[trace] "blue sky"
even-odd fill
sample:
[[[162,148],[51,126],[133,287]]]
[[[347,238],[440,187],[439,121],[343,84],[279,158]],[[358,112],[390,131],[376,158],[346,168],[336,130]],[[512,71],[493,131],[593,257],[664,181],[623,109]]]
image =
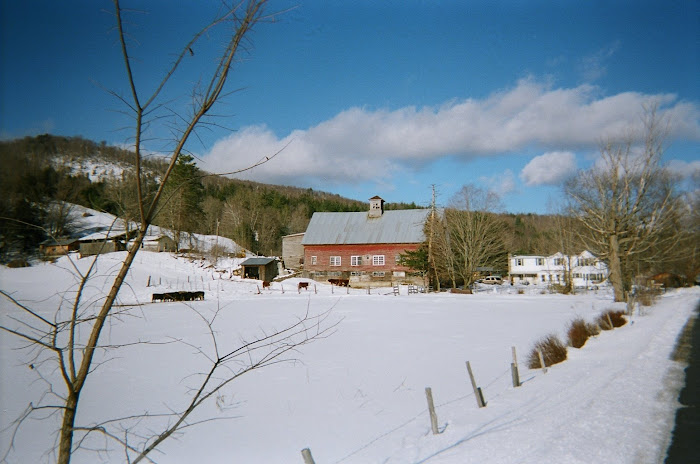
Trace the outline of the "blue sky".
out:
[[[595,163],[600,139],[625,133],[638,124],[643,105],[656,101],[671,125],[665,161],[683,176],[700,175],[700,3],[696,1],[336,1],[271,1],[268,11],[289,10],[272,22],[257,25],[237,62],[228,89],[233,91],[216,111],[215,125],[203,128],[189,146],[203,168],[215,172],[234,171],[287,147],[268,163],[246,174],[245,179],[315,188],[363,201],[378,194],[387,201],[429,204],[434,183],[442,206],[464,185],[473,184],[500,192],[508,212],[544,212],[561,194],[561,179]],[[84,0],[16,2],[1,0],[0,136],[8,138],[47,133],[84,137],[113,144],[129,144],[129,120],[122,103],[113,96],[129,94],[115,32],[111,1]],[[139,88],[147,95],[191,36],[213,16],[219,2],[125,1],[128,37]],[[184,114],[193,85],[202,79],[212,64],[221,36],[213,32],[196,45],[164,96],[167,109]],[[172,137],[162,118],[151,126],[147,148],[156,152],[168,150]]]

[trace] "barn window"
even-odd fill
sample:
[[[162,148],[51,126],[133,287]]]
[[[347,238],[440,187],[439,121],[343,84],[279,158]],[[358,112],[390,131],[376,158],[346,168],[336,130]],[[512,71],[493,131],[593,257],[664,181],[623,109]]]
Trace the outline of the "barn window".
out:
[[[385,277],[385,272],[381,271],[374,271],[372,274],[373,277]]]
[[[358,266],[362,265],[362,256],[351,256],[351,266]]]
[[[317,256],[311,256],[311,263],[312,265],[316,265],[317,263]]]
[[[330,256],[330,265],[333,266],[340,266],[341,264],[341,257],[339,256]]]
[[[385,263],[385,256],[383,255],[374,255],[372,258],[372,264],[375,266],[383,266]]]

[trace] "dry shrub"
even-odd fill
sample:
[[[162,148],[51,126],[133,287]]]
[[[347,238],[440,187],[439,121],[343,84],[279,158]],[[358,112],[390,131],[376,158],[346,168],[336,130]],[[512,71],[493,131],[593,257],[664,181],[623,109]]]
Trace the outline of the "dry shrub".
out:
[[[597,322],[598,326],[603,330],[611,330],[614,328],[620,327],[626,324],[627,320],[624,316],[624,311],[607,310],[598,317]],[[612,322],[612,326],[610,325]]]
[[[640,303],[640,305],[648,307],[653,305],[656,301],[658,297],[658,293],[650,290],[646,291],[638,292],[636,296],[635,295],[636,300]]]
[[[614,327],[616,328],[624,326],[627,322],[624,311],[621,310],[615,311],[610,310],[605,313],[609,314],[611,320]]]
[[[23,258],[19,258],[17,259],[11,260],[11,261],[7,263],[7,267],[12,268],[17,268],[28,267],[30,266],[27,260]]]
[[[562,362],[567,359],[567,348],[556,335],[551,334],[536,342],[528,357],[528,367],[532,369],[540,368],[542,367],[539,359],[538,351],[541,351],[545,362],[546,366],[550,366]]]
[[[584,346],[589,337],[599,334],[599,330],[597,326],[589,323],[581,318],[576,318],[571,323],[567,334],[568,336],[568,345],[577,348]]]

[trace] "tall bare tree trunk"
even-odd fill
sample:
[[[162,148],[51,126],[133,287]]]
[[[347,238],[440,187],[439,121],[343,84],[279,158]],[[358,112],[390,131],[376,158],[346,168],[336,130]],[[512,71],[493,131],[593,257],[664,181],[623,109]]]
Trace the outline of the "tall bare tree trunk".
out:
[[[625,295],[620,257],[620,249],[617,234],[612,234],[609,238],[609,280],[613,287],[614,295],[614,302],[621,302],[625,301]]]
[[[57,464],[69,464],[71,458],[73,438],[73,430],[76,418],[79,393],[71,391],[68,395],[65,405],[64,413],[61,427],[59,443],[59,448]]]

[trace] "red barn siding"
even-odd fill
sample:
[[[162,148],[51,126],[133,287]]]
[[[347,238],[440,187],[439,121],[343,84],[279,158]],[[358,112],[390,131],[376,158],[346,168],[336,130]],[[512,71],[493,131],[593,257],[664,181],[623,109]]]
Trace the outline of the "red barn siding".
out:
[[[354,245],[304,245],[304,256],[305,270],[311,272],[383,272],[390,273],[394,271],[410,271],[411,269],[405,266],[401,266],[396,263],[396,255],[404,253],[408,250],[412,251],[417,249],[420,244],[358,244]],[[373,255],[384,255],[386,263],[382,266],[371,264]],[[341,266],[330,266],[330,256],[341,256]],[[362,256],[362,266],[351,266],[351,256]],[[316,265],[312,264],[312,256],[316,256]]]

